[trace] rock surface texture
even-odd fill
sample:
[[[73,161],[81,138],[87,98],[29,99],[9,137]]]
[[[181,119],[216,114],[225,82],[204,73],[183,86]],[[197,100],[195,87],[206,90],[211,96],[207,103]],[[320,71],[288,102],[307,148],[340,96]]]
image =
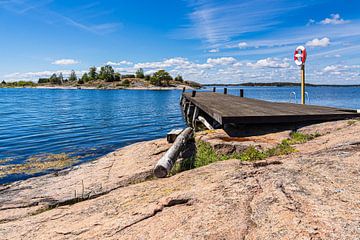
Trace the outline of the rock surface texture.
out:
[[[360,239],[360,122],[339,121],[312,125],[297,130],[301,132],[323,134],[309,142],[295,146],[298,151],[290,155],[273,157],[257,162],[242,162],[235,160],[219,162],[192,170],[186,171],[164,179],[151,179],[151,171],[156,162],[169,147],[165,140],[159,140],[135,144],[108,155],[94,162],[82,165],[78,168],[7,185],[0,188],[0,239]],[[223,138],[223,132],[213,133],[212,142],[217,134],[222,140],[228,142],[232,139]],[[275,135],[265,137],[268,144],[273,144]],[[249,140],[261,145],[261,136]],[[236,150],[240,143],[249,144],[246,140],[237,139]],[[284,133],[278,135],[283,137]]]

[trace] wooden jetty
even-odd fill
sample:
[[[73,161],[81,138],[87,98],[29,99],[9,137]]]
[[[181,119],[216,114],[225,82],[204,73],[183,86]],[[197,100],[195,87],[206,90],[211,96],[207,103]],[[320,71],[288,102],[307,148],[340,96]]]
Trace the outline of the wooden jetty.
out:
[[[343,109],[311,105],[303,105],[290,103],[272,102],[229,95],[215,92],[199,92],[193,91],[182,93],[181,103],[184,114],[190,126],[195,126],[197,120],[209,125],[208,128],[215,127],[222,127],[226,124],[265,124],[288,123],[309,122],[337,120],[360,117],[360,115],[357,110]]]

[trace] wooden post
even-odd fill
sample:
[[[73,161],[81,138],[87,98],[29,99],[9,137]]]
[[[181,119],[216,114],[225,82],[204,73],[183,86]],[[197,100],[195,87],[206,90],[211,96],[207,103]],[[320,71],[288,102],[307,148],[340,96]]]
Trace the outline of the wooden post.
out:
[[[195,132],[196,130],[196,120],[198,116],[199,112],[198,106],[197,108],[196,105],[193,113],[192,122],[192,126],[194,130]]]
[[[195,97],[196,95],[196,91],[194,89],[192,92],[192,97]]]
[[[213,92],[216,92],[216,87],[213,87]]]
[[[301,65],[301,104],[305,104],[305,65],[303,65],[305,64]]]
[[[243,99],[244,95],[244,89],[240,89],[240,97],[242,97]]]
[[[185,92],[186,88],[184,86],[182,92]]]
[[[163,178],[167,176],[179,156],[180,152],[184,149],[188,140],[192,138],[193,136],[193,129],[189,127],[188,127],[177,137],[174,143],[161,159],[159,160],[154,169],[154,175],[159,178]]]
[[[224,88],[224,94],[227,94],[227,88]]]
[[[204,126],[210,130],[214,130],[214,127],[209,123],[207,121],[204,117],[200,116],[199,115],[198,120],[204,124]]]

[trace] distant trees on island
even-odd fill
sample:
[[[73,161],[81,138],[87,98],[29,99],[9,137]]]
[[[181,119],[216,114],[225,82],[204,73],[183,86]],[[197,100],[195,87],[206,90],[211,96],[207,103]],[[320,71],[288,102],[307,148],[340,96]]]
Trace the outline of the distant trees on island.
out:
[[[150,75],[145,75],[144,70],[140,68],[133,74],[121,74],[114,71],[113,67],[109,65],[101,66],[99,73],[96,67],[90,67],[88,72],[83,73],[83,74],[79,79],[74,70],[72,70],[67,80],[66,78],[65,80],[61,72],[58,76],[56,73],[52,74],[50,78],[39,78],[38,83],[41,84],[48,84],[61,85],[66,83],[70,83],[85,84],[89,82],[101,81],[108,82],[121,82],[125,87],[130,85],[129,79],[133,79],[137,78],[139,79],[143,79],[153,85],[158,86],[169,86],[171,81],[175,81],[179,83],[183,83],[184,81],[181,75],[177,75],[174,79],[166,70],[160,70]]]

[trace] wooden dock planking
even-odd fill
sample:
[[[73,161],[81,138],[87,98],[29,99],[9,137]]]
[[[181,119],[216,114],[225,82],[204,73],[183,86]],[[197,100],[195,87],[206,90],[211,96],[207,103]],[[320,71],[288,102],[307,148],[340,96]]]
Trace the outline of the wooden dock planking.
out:
[[[192,104],[196,106],[211,117],[221,124],[233,123],[242,124],[254,124],[277,123],[290,123],[308,121],[319,121],[338,120],[357,117],[360,117],[356,110],[340,109],[336,108],[311,105],[304,105],[289,103],[271,102],[260,100],[247,98],[243,98],[236,96],[210,92],[197,92],[195,97],[192,97],[192,93],[183,93],[183,97]]]

